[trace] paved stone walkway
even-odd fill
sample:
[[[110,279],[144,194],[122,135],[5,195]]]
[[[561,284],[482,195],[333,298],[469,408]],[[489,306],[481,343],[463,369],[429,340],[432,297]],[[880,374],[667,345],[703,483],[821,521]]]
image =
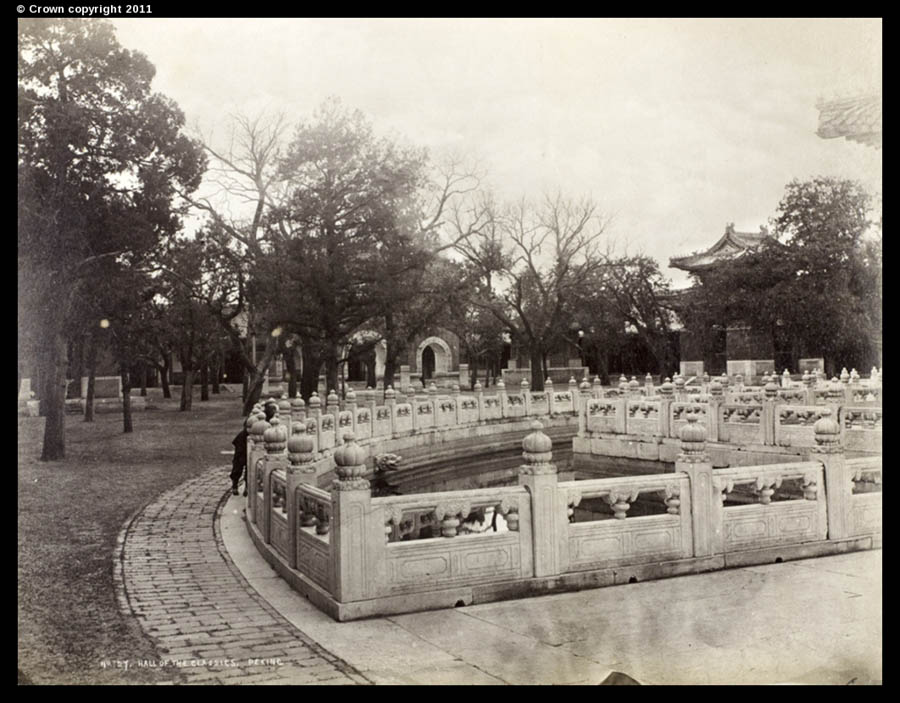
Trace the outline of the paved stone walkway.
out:
[[[121,607],[134,615],[157,646],[166,670],[171,670],[173,683],[281,684],[350,684],[371,682],[343,660],[329,653],[286,620],[255,592],[227,556],[215,516],[220,505],[227,499],[227,468],[218,467],[163,494],[137,514],[120,536],[120,561],[116,565],[116,582]]]

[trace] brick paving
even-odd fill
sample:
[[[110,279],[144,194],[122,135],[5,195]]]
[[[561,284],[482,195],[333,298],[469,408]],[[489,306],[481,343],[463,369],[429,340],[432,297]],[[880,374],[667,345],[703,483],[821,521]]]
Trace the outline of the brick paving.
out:
[[[227,498],[227,469],[219,466],[164,493],[138,513],[120,534],[119,561],[116,566],[116,583],[120,606],[137,618],[145,632],[155,642],[165,669],[172,672],[171,681],[179,683],[214,684],[367,684],[371,682],[343,660],[329,653],[281,616],[249,585],[227,555],[219,531],[217,512]],[[154,664],[131,662],[130,666],[150,666]]]

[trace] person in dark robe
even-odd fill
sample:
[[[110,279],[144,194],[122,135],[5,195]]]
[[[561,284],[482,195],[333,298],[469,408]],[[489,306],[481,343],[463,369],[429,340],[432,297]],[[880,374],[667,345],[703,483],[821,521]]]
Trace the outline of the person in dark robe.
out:
[[[242,479],[244,482],[244,487],[243,496],[246,497],[248,493],[246,482],[247,456],[247,448],[248,430],[245,422],[244,426],[232,441],[234,448],[234,453],[232,466],[232,470],[230,476],[232,483],[232,495],[238,495],[239,485]],[[267,422],[277,413],[277,404],[271,401],[266,403],[264,408]]]

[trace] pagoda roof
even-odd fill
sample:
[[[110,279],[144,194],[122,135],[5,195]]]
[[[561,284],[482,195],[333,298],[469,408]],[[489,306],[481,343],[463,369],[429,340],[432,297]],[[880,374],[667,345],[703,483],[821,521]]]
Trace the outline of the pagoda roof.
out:
[[[771,236],[765,227],[761,227],[759,232],[737,232],[732,222],[726,226],[725,234],[711,247],[705,251],[681,257],[672,257],[669,266],[690,272],[707,270],[722,262],[734,259],[742,255],[749,250],[755,250]]]
[[[882,98],[880,94],[830,100],[828,101],[820,100],[816,105],[820,112],[817,134],[823,139],[844,138],[877,148],[882,147]]]

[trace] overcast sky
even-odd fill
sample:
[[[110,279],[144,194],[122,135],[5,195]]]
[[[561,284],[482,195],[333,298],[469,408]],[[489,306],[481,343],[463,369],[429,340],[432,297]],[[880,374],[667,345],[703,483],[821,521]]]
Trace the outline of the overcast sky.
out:
[[[788,181],[822,175],[855,178],[880,195],[882,151],[841,139],[818,139],[816,100],[881,89],[881,20],[586,20],[114,19],[121,45],[145,53],[158,69],[154,88],[177,101],[191,124],[222,133],[228,112],[284,111],[291,117],[305,117],[330,94],[367,113],[379,132],[437,152],[449,148],[476,155],[489,170],[490,185],[503,197],[535,196],[556,188],[571,196],[590,195],[616,219],[610,230],[621,247],[654,255],[677,286],[686,284],[686,274],[667,268],[669,258],[710,246],[723,232],[727,221],[754,232],[773,215]]]

